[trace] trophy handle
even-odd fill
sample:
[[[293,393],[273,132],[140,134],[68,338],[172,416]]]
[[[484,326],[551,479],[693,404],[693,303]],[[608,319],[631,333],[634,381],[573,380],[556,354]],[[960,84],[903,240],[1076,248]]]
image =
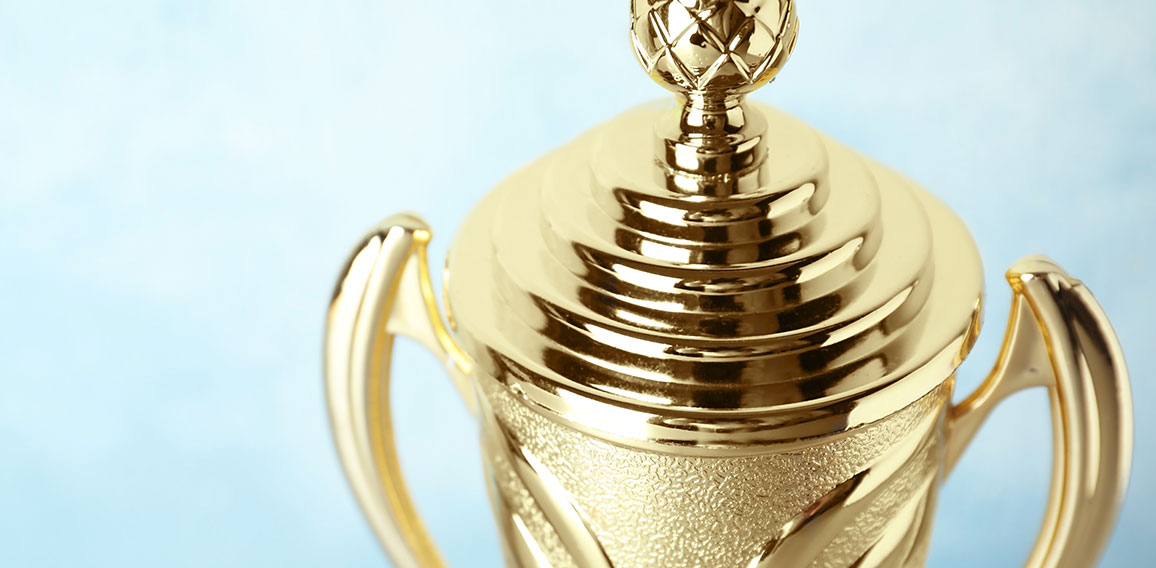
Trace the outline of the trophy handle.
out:
[[[356,496],[379,541],[397,567],[436,567],[444,565],[411,501],[399,465],[393,436],[389,395],[390,366],[393,338],[399,334],[417,340],[442,360],[467,406],[475,413],[475,402],[467,379],[471,365],[463,352],[457,347],[441,319],[429,275],[426,248],[432,234],[426,224],[414,214],[400,214],[385,220],[361,239],[342,272],[327,315],[324,352],[326,389],[332,430],[343,467]]]
[[[1027,563],[1028,567],[1093,566],[1111,533],[1127,486],[1132,452],[1132,405],[1128,377],[1120,344],[1102,308],[1083,284],[1066,274],[1056,263],[1042,256],[1030,256],[1011,266],[1006,276],[1014,294],[1007,335],[993,371],[976,391],[949,411],[946,469],[950,471],[990,411],[1005,397],[1028,387],[1045,386],[1050,392],[1054,437],[1053,474],[1049,499],[1041,531]]]

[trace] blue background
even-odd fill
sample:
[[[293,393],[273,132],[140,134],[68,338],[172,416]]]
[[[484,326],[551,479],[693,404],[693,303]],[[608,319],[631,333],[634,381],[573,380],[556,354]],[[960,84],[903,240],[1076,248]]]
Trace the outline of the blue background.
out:
[[[345,253],[363,230],[394,210],[419,210],[436,229],[432,253],[438,263],[451,234],[473,203],[508,172],[626,108],[665,94],[636,67],[626,37],[627,0],[457,2],[147,1],[84,3],[0,1],[0,566],[379,566],[385,563],[343,480],[328,434],[320,377],[321,326],[328,296]],[[1137,435],[1133,483],[1104,564],[1129,567],[1149,561],[1156,530],[1150,513],[1156,505],[1153,294],[1156,205],[1156,3],[1140,0],[1048,0],[953,2],[800,2],[803,23],[796,54],[776,83],[756,95],[923,182],[956,209],[974,231],[987,268],[987,329],[961,373],[960,391],[973,389],[994,359],[1008,308],[1002,270],[1023,254],[1047,252],[1090,285],[1115,323],[1133,371]],[[1026,556],[1045,501],[1051,449],[1047,397],[1037,391],[1008,401],[995,414],[944,489],[932,550],[931,566],[1017,566]],[[433,358],[406,344],[399,365],[401,450],[421,508],[454,566],[497,566],[501,559],[482,483],[474,428]]]

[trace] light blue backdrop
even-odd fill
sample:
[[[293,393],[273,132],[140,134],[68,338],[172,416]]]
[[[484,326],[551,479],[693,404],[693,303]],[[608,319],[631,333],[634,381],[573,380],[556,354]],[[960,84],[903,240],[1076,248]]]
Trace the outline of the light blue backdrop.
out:
[[[422,212],[437,230],[432,253],[440,259],[452,230],[484,192],[515,168],[629,106],[665,94],[636,68],[625,36],[626,0],[567,2],[536,0],[425,2],[192,1],[0,2],[0,566],[379,566],[385,564],[346,487],[329,440],[320,380],[320,333],[326,302],[342,259],[361,231],[392,211]],[[986,263],[989,295],[986,333],[962,372],[961,390],[972,389],[993,359],[1007,312],[1002,270],[1024,253],[1048,252],[1091,286],[1118,327],[1135,379],[1137,443],[1133,485],[1105,565],[1134,566],[1149,563],[1156,538],[1154,360],[1152,240],[1156,239],[1156,4],[1143,0],[800,2],[803,21],[797,53],[777,82],[757,95],[920,180],[953,206],[973,229]],[[1008,402],[996,413],[943,491],[932,553],[932,566],[1017,566],[1026,556],[1046,495],[1050,447],[1046,397],[1037,392]],[[496,566],[501,560],[482,485],[473,427],[432,359],[411,346],[403,349],[399,368],[401,450],[425,516],[455,566]]]

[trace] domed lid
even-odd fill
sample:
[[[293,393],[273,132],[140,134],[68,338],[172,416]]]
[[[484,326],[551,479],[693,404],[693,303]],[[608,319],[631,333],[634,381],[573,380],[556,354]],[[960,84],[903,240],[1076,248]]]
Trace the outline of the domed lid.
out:
[[[982,278],[978,257],[966,229],[940,202],[896,173],[860,155],[780,111],[744,100],[746,94],[771,80],[792,52],[798,27],[792,0],[633,0],[631,36],[637,56],[652,78],[677,94],[677,106],[650,104],[623,114],[516,173],[487,197],[466,221],[450,252],[447,289],[454,325],[466,349],[491,376],[531,406],[609,438],[706,448],[736,448],[830,433],[874,420],[901,408],[948,380],[971,344],[976,329]]]

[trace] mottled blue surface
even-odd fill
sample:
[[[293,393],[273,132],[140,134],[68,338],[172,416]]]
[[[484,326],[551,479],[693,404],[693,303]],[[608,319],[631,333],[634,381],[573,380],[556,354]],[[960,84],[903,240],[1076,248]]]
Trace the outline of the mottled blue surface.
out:
[[[627,107],[664,94],[635,67],[625,36],[626,0],[595,2],[204,1],[0,2],[0,566],[379,566],[385,563],[346,487],[329,440],[320,381],[320,333],[325,304],[343,256],[363,230],[390,212],[408,208],[423,213],[436,229],[435,256],[473,203],[508,172]],[[1135,377],[1137,443],[1132,489],[1104,565],[1147,566],[1156,539],[1154,357],[1152,242],[1156,235],[1156,4],[1140,0],[827,2],[800,2],[803,25],[796,55],[776,83],[757,95],[922,181],[956,209],[973,230],[986,263],[989,295],[986,332],[961,373],[961,390],[972,389],[993,359],[1007,312],[1002,270],[1026,252],[1047,252],[1088,283],[1115,322]],[[1027,554],[1045,499],[1050,450],[1047,398],[1040,392],[1016,397],[998,410],[943,491],[932,550],[932,566],[1017,566]],[[473,427],[432,358],[407,345],[400,360],[400,400],[429,399],[430,406],[400,405],[401,447],[421,507],[454,566],[497,566],[501,559],[482,485]]]

